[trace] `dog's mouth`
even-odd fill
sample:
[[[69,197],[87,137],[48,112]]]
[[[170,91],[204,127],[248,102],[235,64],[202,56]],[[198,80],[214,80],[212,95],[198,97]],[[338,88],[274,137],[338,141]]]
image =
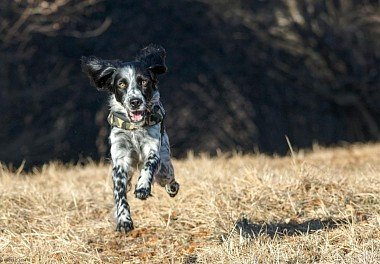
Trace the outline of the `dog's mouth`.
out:
[[[137,123],[143,121],[145,116],[145,111],[128,111],[128,115],[132,122]]]

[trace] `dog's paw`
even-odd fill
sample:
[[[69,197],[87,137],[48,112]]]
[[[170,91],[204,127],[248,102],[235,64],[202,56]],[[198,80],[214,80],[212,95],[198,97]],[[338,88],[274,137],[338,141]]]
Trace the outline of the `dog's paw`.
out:
[[[140,188],[135,190],[135,197],[139,199],[144,200],[148,198],[150,196],[151,192],[151,188],[150,186],[146,188]]]
[[[180,186],[176,181],[174,181],[170,183],[165,186],[166,191],[169,195],[170,197],[174,197],[178,193]]]
[[[133,223],[131,219],[130,218],[128,219],[119,219],[117,222],[116,231],[123,232],[127,233],[128,232],[134,229]]]

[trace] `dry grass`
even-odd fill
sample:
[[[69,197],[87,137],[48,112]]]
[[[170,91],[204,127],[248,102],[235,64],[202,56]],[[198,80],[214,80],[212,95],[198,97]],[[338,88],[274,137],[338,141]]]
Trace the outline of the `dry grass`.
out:
[[[280,263],[380,263],[380,180],[379,176],[380,160],[380,144],[333,149],[317,149],[309,154],[296,153],[292,158],[274,158],[262,155],[255,155],[211,158],[190,156],[185,160],[175,162],[176,174],[182,190],[173,200],[158,185],[153,188],[153,196],[146,201],[138,201],[129,193],[132,215],[136,229],[127,235],[114,232],[112,187],[109,164],[91,164],[84,166],[66,166],[55,163],[47,165],[37,171],[25,175],[19,172],[11,172],[5,168],[0,169],[0,261],[12,263],[50,263],[61,262],[110,263]]]

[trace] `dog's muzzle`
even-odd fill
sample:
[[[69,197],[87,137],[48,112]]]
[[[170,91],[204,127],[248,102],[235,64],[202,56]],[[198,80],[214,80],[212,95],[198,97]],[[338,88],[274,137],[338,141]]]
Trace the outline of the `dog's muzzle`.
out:
[[[127,110],[128,114],[128,116],[133,123],[139,123],[144,121],[145,115],[146,115],[145,110],[141,110],[141,105],[143,104],[143,100],[139,98],[135,97],[134,97],[129,100],[129,105],[131,109],[132,110]]]
[[[128,111],[128,115],[130,119],[133,123],[138,123],[143,122],[146,114],[145,115],[145,111]]]

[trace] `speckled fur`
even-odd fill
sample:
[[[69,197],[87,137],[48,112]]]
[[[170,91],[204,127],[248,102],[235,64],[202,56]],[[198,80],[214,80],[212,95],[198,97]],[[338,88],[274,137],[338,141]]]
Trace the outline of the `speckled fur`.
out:
[[[148,198],[151,192],[151,186],[154,181],[166,189],[167,193],[173,197],[178,193],[179,186],[174,177],[174,171],[170,157],[170,145],[168,136],[162,123],[151,126],[146,126],[143,121],[138,128],[133,130],[125,130],[113,126],[110,134],[111,154],[113,167],[112,174],[114,186],[114,196],[116,208],[115,215],[117,223],[116,230],[127,232],[133,229],[133,224],[127,199],[127,193],[131,188],[131,179],[135,170],[139,169],[140,173],[135,188],[135,197],[143,200]],[[166,72],[166,67],[164,61],[165,51],[161,46],[150,45],[142,50],[135,61],[131,62],[111,61],[102,60],[94,57],[82,58],[82,69],[90,78],[92,84],[101,90],[106,90],[110,92],[110,110],[114,112],[123,113],[125,117],[130,119],[129,115],[130,111],[149,111],[152,105],[160,102],[160,95],[157,85],[156,75]],[[138,98],[142,103],[138,107],[131,105],[131,99]],[[127,83],[128,88],[119,89],[118,85],[122,81]],[[141,86],[141,80],[147,80],[146,86]]]

